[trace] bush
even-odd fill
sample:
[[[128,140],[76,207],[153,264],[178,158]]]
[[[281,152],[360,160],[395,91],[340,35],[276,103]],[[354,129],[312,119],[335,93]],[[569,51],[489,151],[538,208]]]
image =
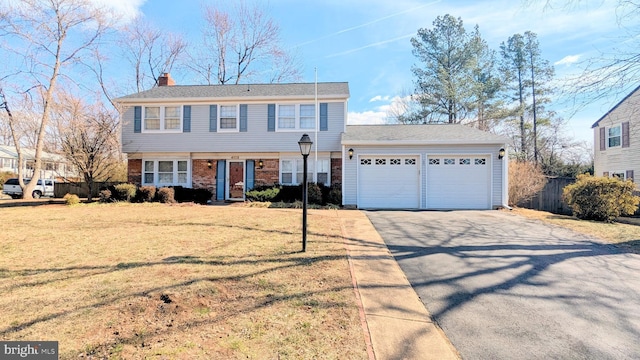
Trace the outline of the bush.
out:
[[[573,184],[567,185],[563,190],[563,199],[570,206],[573,211],[574,216],[583,219],[611,222],[616,218],[622,215],[631,215],[638,209],[638,205],[640,201],[640,197],[632,195],[635,188],[635,186],[632,180],[623,181],[617,178],[599,177],[594,177],[587,174],[582,174],[577,177],[577,181]]]
[[[70,194],[68,193],[62,198],[65,200],[65,204],[68,205],[75,205],[80,203],[80,200],[78,196],[74,194]]]
[[[137,190],[136,197],[136,202],[153,202],[155,198],[156,194],[156,187],[154,186],[142,186]]]
[[[317,183],[309,183],[307,187],[307,197],[308,203],[313,204],[321,205],[323,204],[323,200],[322,191],[320,187]]]
[[[203,188],[199,188],[197,189],[192,189],[193,194],[192,198],[195,203],[205,205],[211,200],[213,196],[213,192],[208,189]]]
[[[511,161],[509,164],[509,182],[508,186],[509,200],[509,205],[517,205],[530,199],[542,190],[547,181],[541,169],[532,162],[522,161]]]
[[[118,201],[125,201],[130,202],[136,195],[137,187],[133,184],[124,183],[120,184],[114,186],[115,192],[112,191],[112,196]]]
[[[277,197],[280,192],[280,187],[268,187],[270,188],[258,189],[254,189],[246,192],[246,199],[250,201],[265,202],[272,202]]]
[[[112,202],[113,201],[112,196],[112,192],[108,189],[104,189],[100,191],[99,196],[99,201],[102,203]]]
[[[11,172],[5,171],[4,172],[0,172],[0,190],[3,189],[3,186],[6,181],[11,178],[17,178],[17,174]]]
[[[175,190],[172,188],[167,187],[163,187],[158,189],[156,195],[159,202],[164,203],[175,203]]]
[[[342,199],[341,184],[333,184],[330,188],[326,199],[326,203],[328,204],[341,205],[342,203]]]

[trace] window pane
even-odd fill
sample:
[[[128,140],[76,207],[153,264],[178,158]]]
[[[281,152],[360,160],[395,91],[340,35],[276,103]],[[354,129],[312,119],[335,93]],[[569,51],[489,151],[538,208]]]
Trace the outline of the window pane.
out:
[[[159,119],[160,117],[160,108],[158,107],[146,107],[145,110],[145,118],[148,119]]]
[[[317,176],[318,176],[318,183],[322,183],[323,184],[328,185],[328,175],[327,173],[323,173],[319,172]]]
[[[311,129],[315,128],[315,105],[300,105],[300,128]]]
[[[229,117],[235,118],[236,116],[236,106],[221,106],[220,109],[220,114],[221,118],[231,118]]]
[[[165,117],[168,118],[180,118],[180,107],[165,107]]]
[[[165,118],[165,129],[180,129],[180,119],[171,119]]]
[[[174,183],[173,182],[173,173],[158,173],[159,181],[159,183],[170,184]]]
[[[187,161],[178,161],[178,171],[187,171]]]
[[[292,182],[292,173],[284,173],[283,171],[282,176],[282,183],[285,184],[291,184]]]
[[[153,172],[154,170],[154,162],[152,161],[145,161],[145,165],[144,170],[146,171]]]
[[[158,162],[159,168],[159,172],[173,172],[173,161],[160,161]]]
[[[609,128],[608,132],[610,137],[615,136],[619,136],[621,131],[621,130],[620,126],[615,126],[617,127],[613,127]]]
[[[289,173],[293,171],[293,164],[291,160],[283,160],[282,163],[282,172],[289,172]]]
[[[149,184],[153,183],[154,181],[154,174],[152,173],[145,173],[144,176],[144,183]]]
[[[145,119],[145,130],[159,130],[160,128],[160,120],[158,119]]]
[[[235,129],[236,127],[236,118],[221,118],[220,123],[220,128],[223,129]]]
[[[178,183],[186,183],[187,181],[187,174],[185,173],[178,173]]]

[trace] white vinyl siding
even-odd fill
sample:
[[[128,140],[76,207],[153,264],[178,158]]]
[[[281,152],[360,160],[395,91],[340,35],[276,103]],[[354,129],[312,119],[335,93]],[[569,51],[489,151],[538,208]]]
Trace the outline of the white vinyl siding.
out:
[[[247,111],[247,132],[231,131],[224,131],[210,132],[210,105],[191,105],[191,121],[190,132],[180,132],[170,133],[157,131],[153,132],[139,133],[134,133],[134,107],[125,108],[122,117],[122,148],[124,153],[178,153],[201,152],[229,152],[242,153],[251,152],[300,153],[298,142],[303,133],[307,132],[314,142],[314,147],[320,152],[340,152],[341,146],[340,142],[346,119],[346,102],[328,102],[328,131],[318,131],[317,140],[313,130],[295,130],[268,132],[267,127],[268,103],[263,104],[248,104]],[[215,123],[219,122],[218,116]]]

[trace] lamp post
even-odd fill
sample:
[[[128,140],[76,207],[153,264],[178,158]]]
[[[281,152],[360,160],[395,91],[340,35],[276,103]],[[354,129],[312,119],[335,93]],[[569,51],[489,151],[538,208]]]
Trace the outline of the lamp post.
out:
[[[303,219],[302,230],[303,234],[302,241],[302,252],[306,251],[307,220],[307,158],[310,152],[313,143],[307,134],[303,134],[301,138],[298,143],[300,148],[300,151],[303,157]]]

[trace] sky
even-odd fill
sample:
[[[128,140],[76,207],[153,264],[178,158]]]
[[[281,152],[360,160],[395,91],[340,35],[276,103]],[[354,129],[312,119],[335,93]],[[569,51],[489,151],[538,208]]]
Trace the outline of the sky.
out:
[[[462,18],[467,31],[478,25],[482,35],[492,49],[498,50],[501,43],[514,34],[532,30],[538,35],[542,56],[554,65],[558,79],[578,73],[582,62],[602,52],[610,51],[622,42],[627,34],[619,25],[616,16],[616,0],[550,1],[551,6],[543,6],[547,1],[488,0],[484,1],[449,0],[432,1],[426,0],[273,0],[263,1],[270,15],[280,26],[282,45],[300,59],[302,67],[303,82],[313,82],[317,73],[317,81],[345,81],[349,83],[350,92],[348,124],[383,123],[394,98],[409,94],[414,88],[411,67],[417,64],[410,41],[419,28],[430,28],[435,18],[447,14]],[[208,1],[186,0],[103,0],[130,18],[140,16],[163,29],[184,34],[187,41],[197,41],[200,34],[202,5]],[[572,109],[563,104],[553,108],[568,121],[566,135],[592,144],[593,134],[590,126],[625,95],[617,94],[605,100],[594,103],[571,117]],[[172,75],[179,84],[185,84],[186,79],[173,70]]]

